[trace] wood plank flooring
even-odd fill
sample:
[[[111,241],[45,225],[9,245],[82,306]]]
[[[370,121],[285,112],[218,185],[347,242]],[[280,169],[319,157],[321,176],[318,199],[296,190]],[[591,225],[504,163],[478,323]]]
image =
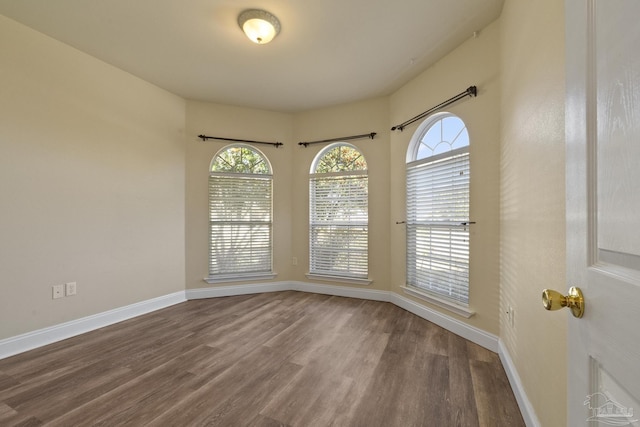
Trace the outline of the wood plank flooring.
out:
[[[497,355],[391,304],[293,291],[190,301],[0,361],[0,426],[334,426],[390,427],[431,426],[439,427],[454,426],[525,426]]]

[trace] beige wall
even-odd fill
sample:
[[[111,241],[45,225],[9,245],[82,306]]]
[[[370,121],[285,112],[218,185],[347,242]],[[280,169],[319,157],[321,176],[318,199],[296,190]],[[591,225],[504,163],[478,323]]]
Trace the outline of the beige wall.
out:
[[[500,335],[514,361],[526,392],[543,426],[566,426],[566,331],[567,313],[545,313],[541,303],[542,288],[565,289],[565,201],[564,166],[565,154],[564,125],[564,2],[553,0],[530,2],[507,0],[501,19],[501,60],[502,80],[501,115],[502,119],[501,140],[501,313],[510,306],[515,309],[515,322],[512,328],[505,316],[501,316]]]
[[[436,64],[391,96],[391,122],[396,125],[447,99],[473,85],[478,87],[478,97],[468,98],[451,106],[447,110],[461,117],[467,125],[470,137],[471,172],[471,219],[477,223],[471,227],[470,268],[470,308],[477,313],[469,319],[459,318],[459,320],[497,335],[499,331],[499,191],[499,109],[500,93],[499,70],[499,23],[495,22],[478,33],[478,38],[471,38]],[[405,186],[406,154],[410,141],[420,122],[409,126],[402,132],[392,132],[389,155],[391,171],[391,283],[393,291],[403,294],[401,287],[406,280],[405,244],[405,227],[395,225],[396,221],[405,221]],[[428,303],[422,303],[432,308],[440,310]]]
[[[184,133],[185,102],[181,99],[0,15],[0,294],[0,339],[171,293],[184,289]],[[52,300],[52,285],[77,281],[77,296]]]
[[[268,158],[273,170],[273,200],[274,270],[278,275],[274,281],[288,280],[292,274],[291,257],[291,209],[292,197],[291,192],[292,166],[296,148],[292,142],[292,115],[261,110],[220,105],[190,100],[187,104],[186,137],[187,142],[186,193],[186,284],[187,289],[207,287],[211,286],[203,280],[208,274],[208,180],[210,163],[216,152],[232,143],[218,140],[203,141],[196,136],[202,134],[213,136],[271,142],[282,142],[284,145],[277,148],[270,145],[254,145]]]

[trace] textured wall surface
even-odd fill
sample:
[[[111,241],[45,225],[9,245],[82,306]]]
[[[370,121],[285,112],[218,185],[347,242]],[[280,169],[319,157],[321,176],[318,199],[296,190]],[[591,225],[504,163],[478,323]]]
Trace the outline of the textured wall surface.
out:
[[[541,305],[541,293],[544,288],[566,290],[565,271],[565,227],[564,44],[564,3],[553,0],[529,2],[507,0],[501,18],[501,231],[500,246],[501,268],[501,300],[500,335],[514,362],[526,392],[543,426],[564,426],[566,422],[566,312],[546,312]],[[515,318],[512,327],[505,314],[509,307],[514,308]]]

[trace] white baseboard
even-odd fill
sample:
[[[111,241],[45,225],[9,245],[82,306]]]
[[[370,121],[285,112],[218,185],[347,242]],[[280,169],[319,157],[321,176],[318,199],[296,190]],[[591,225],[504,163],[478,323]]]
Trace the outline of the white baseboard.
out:
[[[23,334],[6,339],[0,340],[0,359],[4,358],[43,346],[132,318],[186,301],[185,292],[181,291],[175,293],[140,302],[82,318]]]
[[[499,349],[498,354],[504,368],[518,404],[524,420],[527,427],[540,427],[541,425],[536,415],[533,407],[526,394],[512,359],[508,351],[501,340],[498,342]]]
[[[388,302],[391,292],[363,288],[309,283],[305,282],[290,282],[291,290],[313,293],[361,299]]]
[[[248,285],[235,285],[186,290],[187,299],[196,299],[249,294],[290,290],[362,299],[378,301],[389,302],[431,322],[436,324],[460,336],[494,352],[498,353],[498,337],[420,304],[393,292],[376,290],[358,287],[342,286],[309,283],[305,282],[290,281]]]
[[[285,291],[289,290],[330,295],[372,300],[388,302],[390,292],[375,290],[341,286],[308,283],[304,282],[288,281],[274,282],[260,284],[221,286],[186,290],[187,299],[199,299],[251,294]]]
[[[290,282],[268,282],[270,283],[220,286],[209,287],[205,288],[191,289],[186,289],[186,296],[187,300],[212,298],[260,293],[275,292],[291,290]]]
[[[498,337],[494,335],[460,321],[454,318],[415,302],[401,295],[394,293],[390,293],[390,302],[420,317],[438,325],[457,335],[462,337],[496,353],[498,352]]]

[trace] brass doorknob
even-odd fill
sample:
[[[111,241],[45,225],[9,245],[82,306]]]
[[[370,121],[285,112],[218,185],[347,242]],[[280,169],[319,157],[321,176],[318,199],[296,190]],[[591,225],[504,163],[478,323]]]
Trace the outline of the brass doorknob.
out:
[[[546,310],[557,310],[565,307],[569,307],[574,317],[581,318],[584,313],[585,305],[582,291],[576,287],[570,287],[568,296],[565,296],[554,290],[545,289],[542,294],[543,305]]]

